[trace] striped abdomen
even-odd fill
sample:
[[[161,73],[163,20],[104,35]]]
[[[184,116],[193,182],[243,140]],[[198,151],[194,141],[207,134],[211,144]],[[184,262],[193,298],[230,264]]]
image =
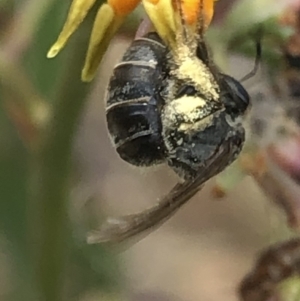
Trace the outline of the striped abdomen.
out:
[[[164,157],[164,150],[161,132],[161,126],[160,111],[163,104],[159,93],[163,85],[163,82],[166,71],[166,57],[167,49],[162,43],[158,35],[154,33],[150,33],[144,37],[134,40],[124,55],[121,63],[116,65],[108,87],[106,115],[109,132],[112,138],[120,157],[131,164],[148,166],[163,161]]]

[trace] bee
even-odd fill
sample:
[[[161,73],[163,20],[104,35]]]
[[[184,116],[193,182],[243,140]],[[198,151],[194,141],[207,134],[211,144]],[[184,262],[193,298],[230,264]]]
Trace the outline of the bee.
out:
[[[250,103],[249,95],[240,83],[231,76],[221,73],[214,65],[203,37],[204,17],[199,13],[196,33],[187,26],[180,0],[176,4],[179,20],[175,46],[167,45],[156,32],[151,32],[142,37],[135,39],[125,53],[121,62],[114,69],[108,88],[106,99],[106,112],[108,129],[113,142],[120,157],[127,162],[136,166],[150,166],[165,163],[183,180],[179,183],[153,207],[140,213],[106,220],[100,232],[91,233],[88,242],[100,242],[121,241],[159,225],[173,214],[199,190],[205,182],[222,171],[235,160],[241,151],[245,138],[245,132],[242,121]],[[199,0],[199,12],[203,11],[203,1]]]
[[[162,124],[160,115],[164,101],[161,92],[170,71],[166,58],[168,50],[156,33],[149,33],[144,37],[136,39],[125,53],[123,57],[122,62],[116,65],[108,88],[106,114],[108,129],[117,151],[121,158],[131,164],[139,166],[149,166],[164,162],[166,153],[162,135]]]
[[[277,286],[283,281],[295,275],[300,275],[300,238],[295,238],[288,241],[271,246],[259,256],[255,268],[242,282],[239,289],[241,300],[246,301],[263,301],[272,300],[276,293]]]

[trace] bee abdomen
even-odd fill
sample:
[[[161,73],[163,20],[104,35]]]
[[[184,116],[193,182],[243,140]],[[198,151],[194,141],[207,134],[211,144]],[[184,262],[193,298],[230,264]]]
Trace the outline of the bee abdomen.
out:
[[[157,33],[149,33],[143,37],[134,40],[124,55],[122,60],[123,62],[128,61],[140,61],[149,62],[151,61],[160,62],[164,61],[167,49],[160,38]]]
[[[120,157],[126,161],[134,165],[143,165],[147,166],[163,161],[164,155],[163,141],[161,135],[160,107],[162,106],[162,101],[159,92],[161,88],[165,70],[164,69],[165,63],[166,49],[156,34],[148,34],[146,37],[135,40],[126,52],[121,62],[114,69],[113,75],[109,84],[107,96],[107,121],[109,131]]]
[[[144,97],[151,97],[157,91],[161,77],[160,70],[157,70],[156,65],[146,62],[142,62],[130,61],[128,62],[123,62],[119,64],[115,67],[113,75],[110,81],[108,93],[107,104],[108,106],[114,104],[119,103],[133,99]]]

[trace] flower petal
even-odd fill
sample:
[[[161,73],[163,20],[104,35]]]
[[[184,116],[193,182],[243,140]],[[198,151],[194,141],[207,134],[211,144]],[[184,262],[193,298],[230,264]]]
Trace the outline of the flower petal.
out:
[[[105,53],[112,38],[123,22],[125,17],[126,16],[116,16],[115,12],[111,6],[107,4],[103,4],[100,8],[97,14],[93,27],[90,40],[86,58],[84,67],[82,73],[82,80],[86,82],[91,81],[94,77],[102,58]]]
[[[203,13],[205,20],[204,19],[205,27],[209,25],[213,16],[214,8],[214,4],[215,0],[203,0],[203,12],[199,12],[200,2],[202,0],[182,0],[182,7],[185,18],[186,18],[186,22],[190,25],[197,23],[199,16],[200,13]]]
[[[108,4],[113,8],[116,15],[121,16],[125,16],[132,12],[137,6],[141,1],[142,0],[107,0]]]
[[[47,55],[48,58],[52,58],[56,56],[61,50],[63,48],[70,37],[75,31],[84,19],[86,16],[88,12],[92,7],[96,1],[97,0],[73,0],[68,14],[67,19],[61,32],[57,40],[54,44],[50,49]]]
[[[174,45],[175,41],[175,34],[176,30],[174,17],[174,13],[173,6],[171,0],[143,0],[143,5],[156,30],[162,39],[166,41],[169,45]]]
[[[175,39],[176,31],[178,31],[177,21],[178,13],[176,16],[176,0],[143,0],[143,4],[146,11],[148,15],[160,36],[163,39],[172,46],[175,44]],[[186,24],[195,29],[198,22],[202,15],[199,14],[203,14],[204,18],[204,25],[206,29],[210,23],[213,16],[214,8],[214,4],[215,0],[177,0],[180,1],[184,17],[185,17]],[[201,5],[200,1],[203,1],[203,12],[199,12],[200,7]]]

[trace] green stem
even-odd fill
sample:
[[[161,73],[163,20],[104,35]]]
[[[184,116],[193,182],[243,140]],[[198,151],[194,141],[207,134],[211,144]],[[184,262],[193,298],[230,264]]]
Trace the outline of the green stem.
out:
[[[68,213],[68,206],[70,187],[71,161],[71,155],[74,135],[76,131],[79,119],[83,110],[89,86],[80,82],[81,67],[86,50],[87,40],[89,35],[86,29],[90,28],[92,21],[89,17],[89,21],[85,22],[78,33],[72,39],[74,43],[68,48],[72,51],[68,56],[69,60],[66,65],[66,71],[62,81],[62,85],[56,98],[49,124],[42,135],[40,152],[32,159],[36,159],[33,177],[35,186],[33,187],[34,197],[30,214],[31,222],[31,232],[33,240],[33,255],[35,278],[39,295],[41,301],[59,301],[63,299],[62,291],[65,285],[65,273],[70,239]]]
[[[17,64],[9,59],[6,53],[0,51],[0,88],[2,89],[3,97],[2,101],[6,112],[18,130],[21,137],[27,147],[31,150],[33,149],[37,139],[38,134],[40,130],[46,122],[48,117],[49,107],[48,103],[40,96],[35,88],[28,79],[28,77],[22,68]]]

